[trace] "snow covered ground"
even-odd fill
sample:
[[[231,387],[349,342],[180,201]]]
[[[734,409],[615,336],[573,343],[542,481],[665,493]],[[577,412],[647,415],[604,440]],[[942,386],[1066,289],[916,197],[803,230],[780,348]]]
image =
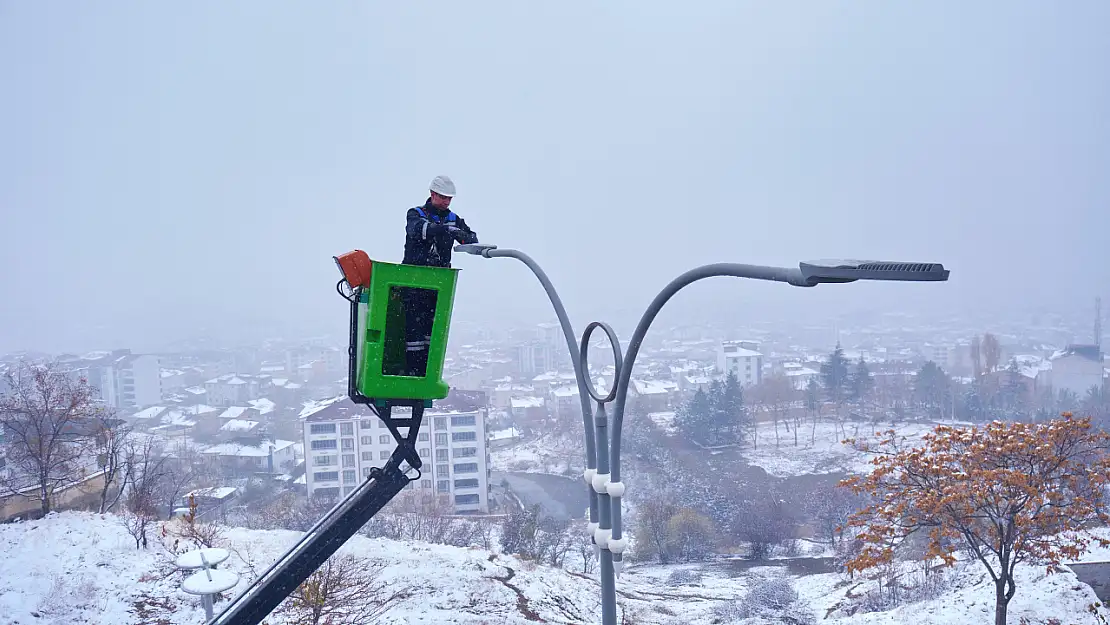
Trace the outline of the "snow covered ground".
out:
[[[198,599],[179,590],[183,574],[173,569],[170,556],[159,544],[140,552],[115,516],[65,512],[41,520],[0,525],[0,625],[95,623],[164,623],[168,625],[203,622],[203,612]],[[591,576],[525,563],[516,558],[480,550],[355,537],[340,551],[383,566],[380,577],[396,589],[411,592],[378,622],[385,624],[598,623],[598,585]],[[664,625],[712,622],[720,607],[741,597],[759,577],[780,575],[783,568],[757,567],[741,574],[724,572],[715,566],[634,566],[618,582],[619,603],[639,625]],[[860,595],[872,582],[850,581],[837,573],[793,578],[800,599],[819,621],[836,625],[877,625],[881,624],[956,625],[992,622],[994,592],[977,565],[958,573],[959,588],[932,600],[906,605],[889,612],[847,615],[842,607],[848,595]],[[1019,590],[1011,605],[1011,622],[1045,623],[1052,616],[1066,623],[1095,623],[1085,608],[1097,598],[1069,572],[1047,576],[1035,568],[1020,569]],[[234,555],[221,567],[238,572],[243,578],[235,592],[243,589],[251,575],[247,561],[260,571],[297,539],[296,532],[227,529],[223,543]],[[678,586],[669,576],[680,569],[700,569],[703,574],[699,582]],[[271,625],[285,622],[278,618],[270,618]]]
[[[758,447],[753,449],[749,443],[744,446],[742,452],[745,459],[751,464],[763,468],[768,474],[779,477],[840,472],[869,472],[871,468],[869,462],[873,455],[859,452],[840,442],[846,438],[875,438],[875,433],[891,429],[908,438],[920,437],[934,428],[934,424],[901,424],[892,427],[888,422],[876,425],[847,422],[844,426],[847,436],[831,422],[818,422],[814,431],[812,423],[805,423],[798,431],[798,446],[794,445],[793,423],[789,432],[780,421],[779,428],[779,446],[775,447],[775,428],[773,423],[761,422],[758,429]]]
[[[510,447],[491,450],[491,461],[493,470],[505,472],[537,472],[566,475],[568,470],[579,475],[585,467],[585,452],[581,444],[575,444],[570,438],[557,433],[548,433],[535,438],[520,442]]]

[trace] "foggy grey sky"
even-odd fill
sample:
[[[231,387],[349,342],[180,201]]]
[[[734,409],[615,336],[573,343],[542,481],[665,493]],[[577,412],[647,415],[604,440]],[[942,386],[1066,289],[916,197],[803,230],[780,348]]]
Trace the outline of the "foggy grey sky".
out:
[[[338,275],[330,256],[361,247],[380,260],[400,261],[405,209],[425,200],[428,180],[446,172],[460,189],[454,207],[485,241],[528,251],[550,272],[579,328],[592,317],[639,313],[668,279],[697,264],[720,261],[790,265],[804,258],[845,257],[943,261],[954,273],[948,285],[851,285],[800,289],[722,279],[689,289],[669,315],[715,305],[741,305],[752,314],[803,307],[839,311],[863,305],[968,309],[1045,302],[1084,307],[1110,284],[1110,4],[1104,1],[959,3],[522,2],[131,2],[53,3],[0,1],[0,350],[108,348],[272,325],[293,332],[344,328],[347,311],[333,289]],[[518,262],[463,257],[456,315],[464,319],[548,318],[550,309],[537,283]]]

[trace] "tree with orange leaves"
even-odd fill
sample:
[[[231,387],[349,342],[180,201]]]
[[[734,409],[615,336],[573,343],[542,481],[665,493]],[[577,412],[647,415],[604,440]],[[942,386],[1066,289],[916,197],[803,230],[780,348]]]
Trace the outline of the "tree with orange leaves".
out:
[[[873,444],[851,440],[845,442],[876,454],[870,475],[849,477],[840,484],[870,496],[871,504],[851,516],[847,525],[857,529],[862,548],[847,566],[854,573],[893,561],[895,547],[915,532],[927,533],[928,559],[939,558],[948,566],[956,562],[955,551],[962,549],[973,555],[988,571],[996,590],[995,625],[1006,625],[1007,606],[1016,592],[1014,569],[1019,563],[1043,564],[1053,573],[1063,560],[1077,558],[1094,543],[1110,547],[1110,541],[1087,532],[1098,521],[1107,522],[1104,507],[1110,472],[1110,435],[1092,428],[1090,418],[1075,418],[1064,412],[1063,418],[1035,424],[993,422],[982,428],[939,426],[921,439],[923,444],[910,447],[892,431],[878,434],[880,440]]]

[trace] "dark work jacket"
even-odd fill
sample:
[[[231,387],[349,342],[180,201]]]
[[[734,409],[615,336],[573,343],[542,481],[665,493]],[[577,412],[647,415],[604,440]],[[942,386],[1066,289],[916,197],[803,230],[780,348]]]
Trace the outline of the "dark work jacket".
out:
[[[452,248],[455,243],[478,243],[477,234],[469,228],[463,219],[451,211],[438,209],[432,205],[429,199],[423,206],[410,208],[407,213],[406,237],[403,264],[439,267],[450,267]],[[461,230],[458,241],[448,231],[448,226],[453,226]]]

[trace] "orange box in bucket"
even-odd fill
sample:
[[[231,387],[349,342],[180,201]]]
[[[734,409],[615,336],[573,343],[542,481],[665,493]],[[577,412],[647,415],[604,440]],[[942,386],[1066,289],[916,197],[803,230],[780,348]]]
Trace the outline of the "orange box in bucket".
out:
[[[373,263],[364,251],[357,249],[333,258],[344,278],[352,288],[369,288]]]

